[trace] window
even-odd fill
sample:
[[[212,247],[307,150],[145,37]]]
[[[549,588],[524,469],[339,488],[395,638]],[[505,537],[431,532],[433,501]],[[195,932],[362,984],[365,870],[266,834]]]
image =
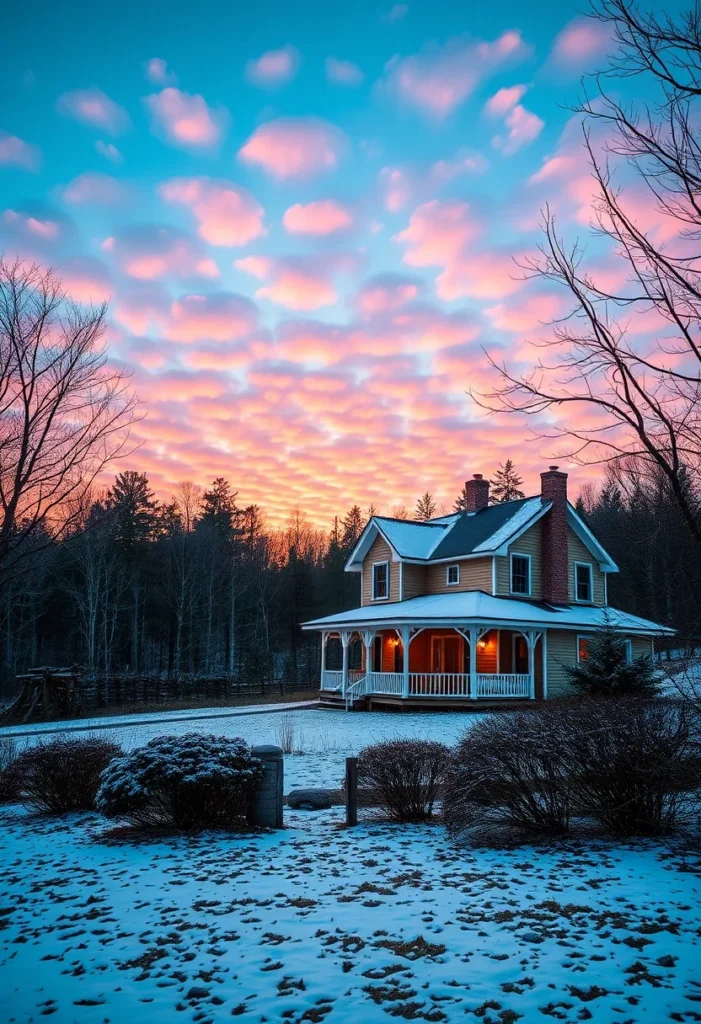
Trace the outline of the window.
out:
[[[531,592],[531,559],[529,555],[512,554],[510,557],[510,574],[511,582],[510,589],[512,594],[526,596],[530,596]]]
[[[626,664],[631,664],[633,660],[632,640],[626,639],[622,642],[624,642],[625,654],[625,658]]]
[[[593,584],[592,575],[592,566],[588,563],[580,563],[574,562],[574,593],[576,602],[583,602],[587,603],[592,601]]]
[[[446,573],[446,584],[450,586],[459,584],[460,578],[460,566],[457,564],[453,565],[448,565]]]
[[[577,641],[577,659],[579,663],[584,662],[588,659],[589,653],[589,637],[578,636]]]
[[[389,571],[388,562],[382,562],[378,563],[374,563],[372,567],[372,596],[373,600],[378,600],[387,599],[389,595]]]

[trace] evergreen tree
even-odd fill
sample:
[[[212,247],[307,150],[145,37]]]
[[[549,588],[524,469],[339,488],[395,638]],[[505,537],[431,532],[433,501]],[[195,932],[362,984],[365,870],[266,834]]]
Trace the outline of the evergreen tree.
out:
[[[464,484],[457,498],[454,503],[453,510],[455,512],[464,512],[468,511],[467,485]]]
[[[415,513],[415,518],[419,520],[426,521],[430,520],[436,513],[436,503],[432,495],[427,490],[417,501]]]
[[[586,659],[573,666],[566,665],[565,669],[570,682],[582,693],[589,696],[604,696],[611,697],[635,695],[640,696],[652,696],[655,690],[654,670],[650,658],[645,657],[628,662],[626,656],[626,643],[607,618],[604,624],[589,640]]]
[[[505,463],[501,464],[495,475],[494,479],[490,481],[491,490],[490,499],[492,503],[501,503],[526,497],[520,488],[523,482],[522,478],[517,473],[511,459],[507,459]]]
[[[199,523],[214,526],[224,538],[231,536],[240,512],[236,504],[237,491],[232,493],[230,483],[220,476],[214,480],[211,489],[204,492],[201,505],[201,512],[198,518]]]
[[[363,529],[365,524],[362,512],[358,505],[354,505],[341,521],[342,530],[341,541],[341,548],[348,553],[355,545]]]
[[[107,506],[112,513],[116,541],[127,551],[131,551],[153,538],[156,527],[158,512],[158,505],[150,488],[146,475],[131,471],[126,471],[117,475],[113,487],[107,492]]]

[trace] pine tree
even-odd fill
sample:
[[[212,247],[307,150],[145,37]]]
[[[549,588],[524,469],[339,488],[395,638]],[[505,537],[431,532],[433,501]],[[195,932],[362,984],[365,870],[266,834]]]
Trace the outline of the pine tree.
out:
[[[234,527],[240,511],[236,504],[237,491],[232,493],[230,483],[220,476],[214,480],[211,490],[205,491],[201,503],[201,512],[198,518],[199,523],[213,525],[223,536],[228,537],[234,532]]]
[[[127,552],[152,539],[154,534],[157,520],[158,506],[145,474],[141,474],[134,471],[126,471],[117,475],[113,487],[107,492],[107,507],[113,513],[112,520],[114,524],[115,538]]]
[[[611,697],[632,695],[651,696],[655,690],[655,674],[651,659],[646,656],[628,663],[626,656],[626,642],[615,630],[607,617],[604,624],[589,640],[586,659],[576,665],[564,666],[569,680],[580,692],[589,696],[606,696]]]
[[[427,490],[417,501],[415,513],[415,518],[419,520],[428,521],[435,515],[437,506],[433,497]]]
[[[522,478],[516,473],[512,460],[508,458],[505,463],[501,464],[495,475],[494,479],[490,481],[491,490],[490,497],[491,503],[501,503],[526,497],[520,488],[523,482]]]
[[[341,523],[343,529],[341,539],[341,548],[345,551],[350,551],[355,545],[365,525],[362,512],[358,505],[354,505],[342,520]]]
[[[457,499],[454,501],[453,512],[468,512],[467,484],[464,484]]]

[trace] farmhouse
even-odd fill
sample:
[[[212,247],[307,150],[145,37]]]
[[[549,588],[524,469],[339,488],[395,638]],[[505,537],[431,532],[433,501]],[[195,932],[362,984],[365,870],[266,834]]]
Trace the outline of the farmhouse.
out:
[[[321,696],[324,703],[347,707],[460,707],[544,699],[568,692],[565,666],[586,658],[591,634],[607,620],[624,636],[629,660],[652,654],[653,637],[673,632],[661,625],[609,607],[607,597],[607,578],[619,569],[567,499],[567,474],[552,465],[542,476],[539,496],[489,505],[489,482],[477,473],[466,484],[467,510],[422,522],[374,516],[369,520],[346,564],[346,571],[361,573],[362,604],[357,608],[305,623],[303,629],[321,631]]]

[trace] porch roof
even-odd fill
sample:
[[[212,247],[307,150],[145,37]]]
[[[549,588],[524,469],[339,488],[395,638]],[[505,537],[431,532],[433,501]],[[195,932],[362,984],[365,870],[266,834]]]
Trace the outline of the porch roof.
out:
[[[546,603],[521,600],[516,598],[497,597],[478,590],[449,594],[434,594],[417,597],[404,601],[364,606],[303,623],[303,629],[314,630],[392,625],[447,626],[469,623],[505,628],[526,626],[538,628],[594,630],[604,624],[607,614],[612,625],[621,632],[652,635],[672,635],[675,631],[659,624],[613,608],[584,605],[553,606]]]

